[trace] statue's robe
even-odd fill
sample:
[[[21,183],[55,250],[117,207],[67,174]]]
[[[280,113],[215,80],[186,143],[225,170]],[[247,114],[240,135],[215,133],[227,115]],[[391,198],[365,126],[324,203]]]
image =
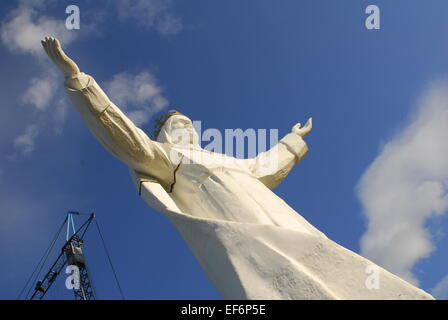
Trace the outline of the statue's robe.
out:
[[[433,299],[432,296],[361,256],[335,243],[314,227],[272,191],[304,156],[308,149],[303,139],[295,133],[288,134],[273,148],[253,159],[235,159],[224,155],[220,157],[197,146],[182,147],[169,142],[165,131],[165,140],[153,141],[113,104],[91,76],[81,74],[74,78],[66,80],[65,85],[70,97],[90,130],[107,150],[128,165],[132,178],[139,193],[150,206],[165,214],[179,231],[211,281],[224,299]],[[266,168],[265,159],[276,159],[274,168]]]

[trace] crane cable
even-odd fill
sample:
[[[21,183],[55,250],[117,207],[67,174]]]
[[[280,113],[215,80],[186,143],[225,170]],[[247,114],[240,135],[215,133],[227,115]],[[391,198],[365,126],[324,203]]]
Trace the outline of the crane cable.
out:
[[[17,297],[17,300],[19,300],[27,287],[29,286],[28,290],[26,294],[25,298],[28,297],[32,288],[33,287],[28,285],[35,274],[34,283],[35,283],[51,252],[64,226],[67,221],[68,217],[67,217],[59,228],[50,244],[46,250],[26,282],[24,286]],[[98,223],[95,218],[95,224],[99,234],[110,265],[121,296],[124,301],[125,297],[123,292],[117,275],[104,239]]]
[[[33,283],[37,282],[37,278],[42,270],[43,267],[49,256],[54,245],[59,237],[60,234],[66,222],[67,218],[66,218],[56,233],[48,248],[46,250],[30,276],[22,289],[17,297],[17,300],[19,300],[27,286],[29,286],[30,282],[37,270],[38,268],[39,270],[36,275]],[[32,286],[30,286],[25,297],[25,299],[29,295],[32,288]],[[40,269],[39,267],[40,264]]]
[[[96,219],[94,221],[101,239],[104,249],[108,258],[109,263],[113,272],[117,285],[121,295],[122,299],[125,300],[125,297],[123,292],[119,281],[113,264],[108,250],[106,246],[105,241],[103,237],[100,229],[99,224]]]

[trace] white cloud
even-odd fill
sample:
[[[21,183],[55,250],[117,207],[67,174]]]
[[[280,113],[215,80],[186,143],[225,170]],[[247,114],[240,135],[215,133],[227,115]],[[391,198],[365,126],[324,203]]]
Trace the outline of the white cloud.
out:
[[[51,120],[56,133],[61,133],[64,124],[67,110],[66,98],[62,89],[62,77],[54,66],[50,64],[41,45],[40,40],[46,36],[53,36],[61,40],[65,48],[78,38],[79,32],[68,31],[65,27],[65,16],[54,18],[44,14],[49,3],[42,0],[28,1],[20,0],[17,8],[9,13],[1,24],[0,36],[3,45],[16,54],[27,54],[37,58],[42,71],[37,77],[32,78],[19,101],[32,106],[39,112],[36,117],[34,123],[29,123],[24,132],[14,140],[14,146],[24,156],[36,149],[36,141],[42,126],[47,126]],[[124,73],[115,75],[108,85],[110,96],[137,125],[146,124],[152,115],[167,106],[168,102],[162,95],[162,89],[158,84],[156,79],[150,72],[142,72],[136,75]],[[167,0],[133,1],[116,1],[122,19],[134,18],[140,24],[155,29],[162,34],[173,34],[178,32],[182,26],[179,18],[170,12],[171,1]],[[83,32],[89,31],[95,29],[90,25],[83,24]]]
[[[68,110],[67,100],[64,98],[60,98],[57,103],[53,114],[53,119],[55,132],[56,134],[60,134],[62,132],[65,122]]]
[[[28,88],[25,92],[22,99],[24,103],[30,104],[36,107],[37,109],[42,111],[46,109],[51,101],[55,93],[55,89],[58,85],[57,77],[52,74],[48,74],[45,76],[31,79],[30,84]]]
[[[119,19],[123,21],[131,19],[136,21],[138,24],[148,28],[153,28],[163,35],[169,35],[178,33],[182,28],[182,22],[180,18],[174,14],[170,12],[171,4],[171,0],[122,0],[116,1]]]
[[[39,132],[39,127],[35,124],[31,124],[26,128],[24,133],[15,138],[14,143],[14,147],[19,150],[19,152],[23,155],[27,155],[31,153],[35,148],[35,141],[38,136]]]
[[[414,284],[418,284],[418,280],[411,270],[420,259],[428,257],[435,248],[430,230],[425,225],[430,218],[439,215],[445,214],[448,208],[447,186],[448,182],[448,83],[438,83],[430,86],[424,95],[411,122],[386,144],[362,177],[358,186],[358,194],[364,208],[364,213],[368,220],[368,228],[361,240],[362,254]]]
[[[170,35],[178,33],[182,28],[183,27],[182,22],[180,18],[173,14],[164,14],[158,21],[156,25],[156,27],[159,32],[160,33],[164,35]]]
[[[448,276],[447,274],[431,291],[432,295],[438,299],[448,300]]]
[[[162,95],[162,88],[158,85],[158,81],[152,74],[147,71],[144,71],[136,75],[132,75],[127,73],[120,73],[115,75],[110,82],[106,83],[106,91],[113,102],[118,105],[137,126],[142,125],[147,123],[152,115],[166,107],[168,105],[168,101]]]
[[[21,2],[18,8],[17,8],[10,13],[6,21],[2,23],[0,36],[4,46],[14,52],[25,53],[30,53],[34,55],[43,57],[45,53],[40,42],[45,36],[52,36],[58,38],[65,46],[75,40],[77,33],[66,29],[64,19],[56,19],[39,14],[39,9],[45,6],[40,2]]]
[[[62,74],[49,61],[40,41],[46,36],[52,36],[60,39],[65,48],[78,38],[79,32],[70,31],[65,28],[65,15],[56,18],[50,17],[44,14],[48,4],[56,1],[30,0],[22,0],[18,2],[18,7],[12,10],[1,24],[0,37],[3,44],[12,54],[26,54],[38,63],[38,76],[32,78],[19,101],[32,106],[39,112],[34,119],[34,123],[28,124],[24,133],[14,140],[14,146],[23,155],[29,154],[36,149],[36,139],[42,126],[47,126],[49,121],[54,121],[55,133],[60,133],[63,127],[66,111],[65,96],[62,90]],[[83,31],[90,35],[93,25],[84,24]],[[15,158],[15,155],[9,158]]]

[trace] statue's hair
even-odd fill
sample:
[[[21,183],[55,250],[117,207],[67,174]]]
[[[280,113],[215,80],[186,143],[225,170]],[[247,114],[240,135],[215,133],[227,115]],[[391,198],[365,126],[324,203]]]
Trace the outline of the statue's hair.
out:
[[[152,139],[156,141],[159,134],[163,126],[170,117],[175,115],[179,115],[186,116],[180,112],[176,110],[169,110],[169,111],[157,119],[155,121],[154,130],[152,135]]]

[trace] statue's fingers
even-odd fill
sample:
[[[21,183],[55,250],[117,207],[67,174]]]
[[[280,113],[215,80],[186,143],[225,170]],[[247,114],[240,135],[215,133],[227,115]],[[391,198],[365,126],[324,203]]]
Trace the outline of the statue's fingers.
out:
[[[312,127],[312,118],[310,117],[307,121],[306,125],[304,126],[309,127],[310,130]]]
[[[51,45],[52,47],[51,38],[49,37],[45,37],[45,41],[48,52],[51,53]]]
[[[49,55],[49,43],[47,39],[49,38],[47,37],[46,37],[42,40],[41,41],[41,42],[47,54]]]
[[[52,50],[51,49],[52,45],[51,41],[49,37],[45,37],[46,48],[49,55],[52,56],[53,56]]]
[[[48,44],[50,54],[54,62],[58,64],[60,63],[60,58],[59,58],[55,49],[55,45],[54,40],[53,38],[49,38],[49,42],[48,40],[49,46]]]
[[[42,43],[43,48],[47,54],[48,56],[48,53],[47,44],[45,40],[41,40],[41,45]]]
[[[45,37],[45,40],[42,41],[42,44],[47,54],[52,61],[52,62],[57,64],[57,62],[54,57],[50,48],[51,46],[50,42],[48,37]]]
[[[308,119],[303,127],[305,129],[310,129],[311,128],[311,124],[310,119]]]

